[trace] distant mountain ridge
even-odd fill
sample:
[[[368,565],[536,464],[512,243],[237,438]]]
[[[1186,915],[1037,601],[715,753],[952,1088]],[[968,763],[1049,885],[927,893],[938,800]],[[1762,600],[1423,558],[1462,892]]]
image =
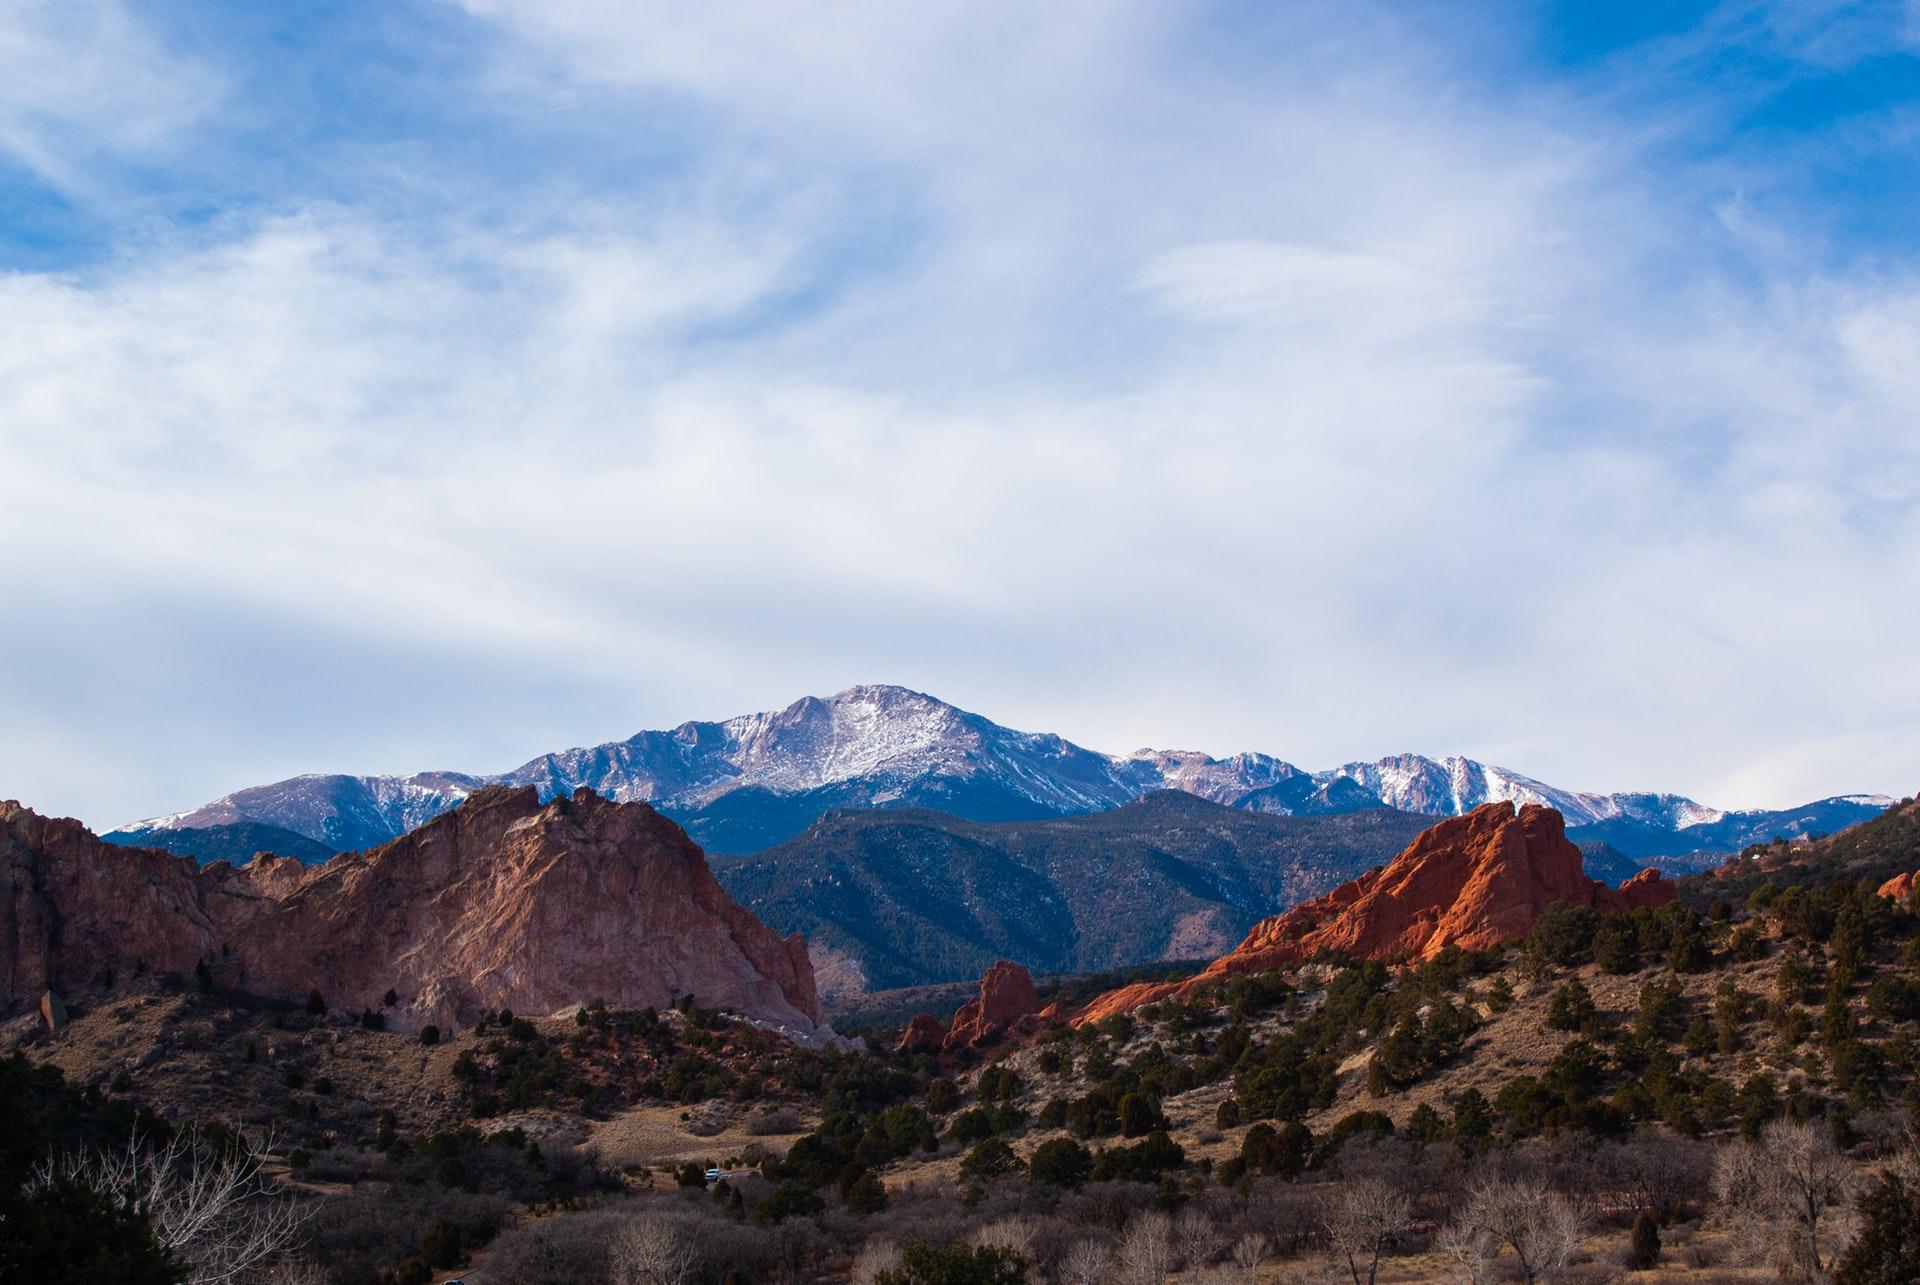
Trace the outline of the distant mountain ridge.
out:
[[[982,824],[923,809],[835,811],[783,844],[750,856],[714,858],[713,874],[736,900],[777,931],[806,938],[823,995],[963,980],[1006,957],[1050,973],[1099,971],[1158,960],[1212,957],[1225,951],[1259,920],[1387,861],[1433,823],[1429,817],[1379,807],[1336,815],[1289,817],[1228,807],[1182,791],[1160,790],[1102,812]]]
[[[1458,756],[1438,760],[1408,753],[1312,773],[1265,753],[1216,758],[1199,752],[1146,750],[1116,756],[1083,748],[1055,734],[1020,732],[905,687],[857,686],[828,698],[807,697],[781,710],[639,733],[624,741],[550,753],[494,776],[432,771],[406,776],[311,775],[245,789],[193,809],[124,826],[105,836],[112,839],[249,822],[276,826],[337,850],[364,848],[396,838],[490,784],[533,785],[545,799],[585,786],[614,801],[647,801],[678,821],[709,851],[746,854],[791,839],[829,810],[928,807],[976,822],[1027,820],[1111,809],[1157,789],[1176,789],[1220,804],[1285,815],[1331,814],[1382,806],[1432,816],[1460,815],[1488,802],[1539,803],[1561,811],[1578,840],[1587,826],[1639,827],[1594,837],[1635,858],[1707,850],[1686,837],[1719,825],[1744,835],[1784,824],[1832,830],[1874,814],[1891,800],[1852,795],[1785,812],[1728,813],[1671,793],[1578,793]]]
[[[240,866],[257,853],[266,852],[308,863],[324,862],[336,853],[332,847],[281,827],[247,820],[205,827],[145,830],[134,829],[118,832],[111,841],[122,846],[151,848],[194,858],[203,864],[221,861]]]
[[[1728,896],[1743,897],[1764,882],[1818,884],[1841,882],[1879,886],[1888,879],[1920,869],[1920,798],[1910,795],[1866,822],[1815,840],[1770,844],[1743,852],[1740,859],[1725,862],[1689,881],[1705,900]]]

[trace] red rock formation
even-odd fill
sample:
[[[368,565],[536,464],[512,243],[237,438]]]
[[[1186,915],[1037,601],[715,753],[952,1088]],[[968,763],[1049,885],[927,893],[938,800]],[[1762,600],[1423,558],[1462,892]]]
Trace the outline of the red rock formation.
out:
[[[1878,895],[1891,898],[1900,903],[1904,903],[1912,897],[1917,882],[1920,882],[1920,872],[1909,872],[1894,877],[1878,888]]]
[[[947,1029],[938,1019],[929,1014],[922,1013],[915,1016],[910,1020],[897,1045],[897,1050],[905,1052],[924,1051],[940,1052],[947,1036]]]
[[[1184,983],[1137,984],[1100,996],[1075,1018],[1076,1023],[1090,1022],[1170,996],[1184,996],[1229,975],[1269,971],[1310,958],[1324,949],[1357,958],[1404,961],[1429,959],[1451,944],[1472,950],[1524,937],[1545,908],[1556,902],[1620,911],[1664,905],[1676,897],[1674,887],[1655,870],[1642,871],[1617,891],[1583,875],[1579,850],[1565,838],[1562,814],[1550,808],[1501,802],[1440,822],[1425,831],[1389,865],[1339,887],[1327,895],[1257,924],[1239,947]]]
[[[961,1007],[955,1014],[942,1048],[948,1052],[988,1045],[1001,1039],[1041,1010],[1029,972],[1017,963],[1003,960],[995,963],[981,979],[979,996]]]
[[[1600,909],[1628,911],[1640,907],[1657,908],[1676,899],[1677,891],[1664,877],[1658,869],[1646,868],[1622,883],[1619,889],[1611,891],[1606,904],[1595,906]]]
[[[402,995],[401,1026],[471,1021],[483,1007],[551,1014],[597,996],[615,1005],[665,1005],[689,994],[808,1039],[825,1032],[805,947],[797,934],[783,940],[730,898],[712,877],[702,853],[676,825],[643,803],[614,804],[586,791],[542,807],[533,789],[494,787],[394,842],[311,867],[263,853],[239,868],[102,843],[76,821],[42,818],[15,803],[0,803],[0,1005],[91,981],[107,965],[187,971],[203,958],[222,961],[238,987],[258,994],[295,999],[316,988],[337,1009],[376,1007],[390,986]]]

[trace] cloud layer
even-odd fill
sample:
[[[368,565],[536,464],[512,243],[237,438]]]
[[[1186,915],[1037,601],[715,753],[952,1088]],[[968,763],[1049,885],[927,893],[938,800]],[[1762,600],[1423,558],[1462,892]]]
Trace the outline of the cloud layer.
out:
[[[1380,10],[1301,7],[1256,23],[1121,4],[899,6],[654,6],[498,0],[414,12],[406,74],[435,113],[302,131],[298,166],[247,131],[284,119],[246,44],[195,44],[108,6],[100,73],[151,109],[84,112],[61,82],[3,74],[57,56],[65,22],[29,8],[0,47],[0,138],[23,193],[52,191],[110,233],[107,249],[0,275],[0,552],[11,574],[0,616],[0,791],[107,825],[299,770],[499,769],[541,750],[893,680],[1098,747],[1262,748],[1314,767],[1406,749],[1474,754],[1574,788],[1674,788],[1723,806],[1786,804],[1841,790],[1913,791],[1920,682],[1909,648],[1920,621],[1920,281],[1910,243],[1851,232],[1860,193],[1795,187],[1793,138],[1749,136],[1754,85],[1709,83],[1695,68],[1703,41],[1742,38],[1780,64],[1783,85],[1906,50],[1912,28],[1853,26],[1804,6],[1743,7],[1570,69],[1513,52],[1511,22],[1483,16],[1448,35]],[[1872,160],[1913,116],[1895,100],[1802,128]],[[1647,79],[1662,71],[1699,80],[1684,115]],[[144,170],[194,156],[191,194]]]

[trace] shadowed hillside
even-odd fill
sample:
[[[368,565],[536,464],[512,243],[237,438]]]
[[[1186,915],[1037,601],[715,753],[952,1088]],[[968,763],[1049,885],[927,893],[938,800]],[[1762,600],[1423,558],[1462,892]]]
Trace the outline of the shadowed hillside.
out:
[[[1108,812],[1039,821],[980,824],[925,810],[834,813],[789,843],[749,858],[717,858],[714,873],[735,897],[779,932],[802,931],[817,956],[852,964],[865,990],[969,979],[1000,958],[1017,959],[1039,973],[1085,972],[1165,959],[1210,957],[1226,951],[1263,917],[1321,893],[1389,859],[1433,821],[1428,817],[1382,809],[1333,816],[1287,817],[1227,808],[1181,793],[1164,790]],[[849,970],[822,967],[823,983]]]

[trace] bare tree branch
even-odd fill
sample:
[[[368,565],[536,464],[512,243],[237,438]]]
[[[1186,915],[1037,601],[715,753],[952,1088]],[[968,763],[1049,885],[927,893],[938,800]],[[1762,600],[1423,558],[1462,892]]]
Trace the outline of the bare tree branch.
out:
[[[1714,1191],[1719,1202],[1755,1244],[1763,1245],[1784,1279],[1823,1282],[1853,1235],[1852,1198],[1858,1179],[1857,1170],[1832,1141],[1827,1131],[1809,1122],[1782,1120],[1769,1124],[1757,1142],[1736,1142],[1722,1148],[1715,1160]]]
[[[1503,1247],[1512,1247],[1525,1282],[1548,1281],[1576,1260],[1589,1218],[1583,1204],[1534,1180],[1483,1175],[1472,1181],[1466,1200],[1453,1225],[1442,1234],[1440,1246],[1472,1285],[1491,1279],[1494,1262]]]
[[[1108,1279],[1108,1270],[1112,1256],[1108,1248],[1097,1240],[1082,1240],[1069,1249],[1062,1260],[1059,1269],[1061,1280],[1067,1285],[1100,1285]]]
[[[147,1213],[158,1241],[187,1266],[190,1285],[234,1285],[265,1272],[287,1249],[313,1211],[313,1205],[296,1202],[265,1178],[244,1138],[237,1146],[218,1147],[199,1133],[182,1132],[162,1147],[150,1147],[136,1137],[119,1151],[74,1155],[60,1165],[43,1164],[35,1177],[36,1186],[64,1177],[89,1187],[124,1207],[140,1207]]]
[[[1157,1211],[1148,1211],[1136,1217],[1122,1237],[1115,1257],[1117,1269],[1113,1279],[1123,1285],[1163,1285],[1172,1269],[1171,1220],[1164,1214]]]
[[[1345,1260],[1353,1285],[1374,1285],[1382,1252],[1413,1227],[1411,1202],[1404,1192],[1387,1180],[1374,1176],[1345,1182],[1321,1201],[1321,1221],[1335,1250]]]
[[[675,1221],[657,1213],[648,1213],[630,1220],[614,1235],[608,1250],[609,1271],[613,1285],[682,1285],[691,1278],[698,1261],[698,1253],[691,1239]]]

